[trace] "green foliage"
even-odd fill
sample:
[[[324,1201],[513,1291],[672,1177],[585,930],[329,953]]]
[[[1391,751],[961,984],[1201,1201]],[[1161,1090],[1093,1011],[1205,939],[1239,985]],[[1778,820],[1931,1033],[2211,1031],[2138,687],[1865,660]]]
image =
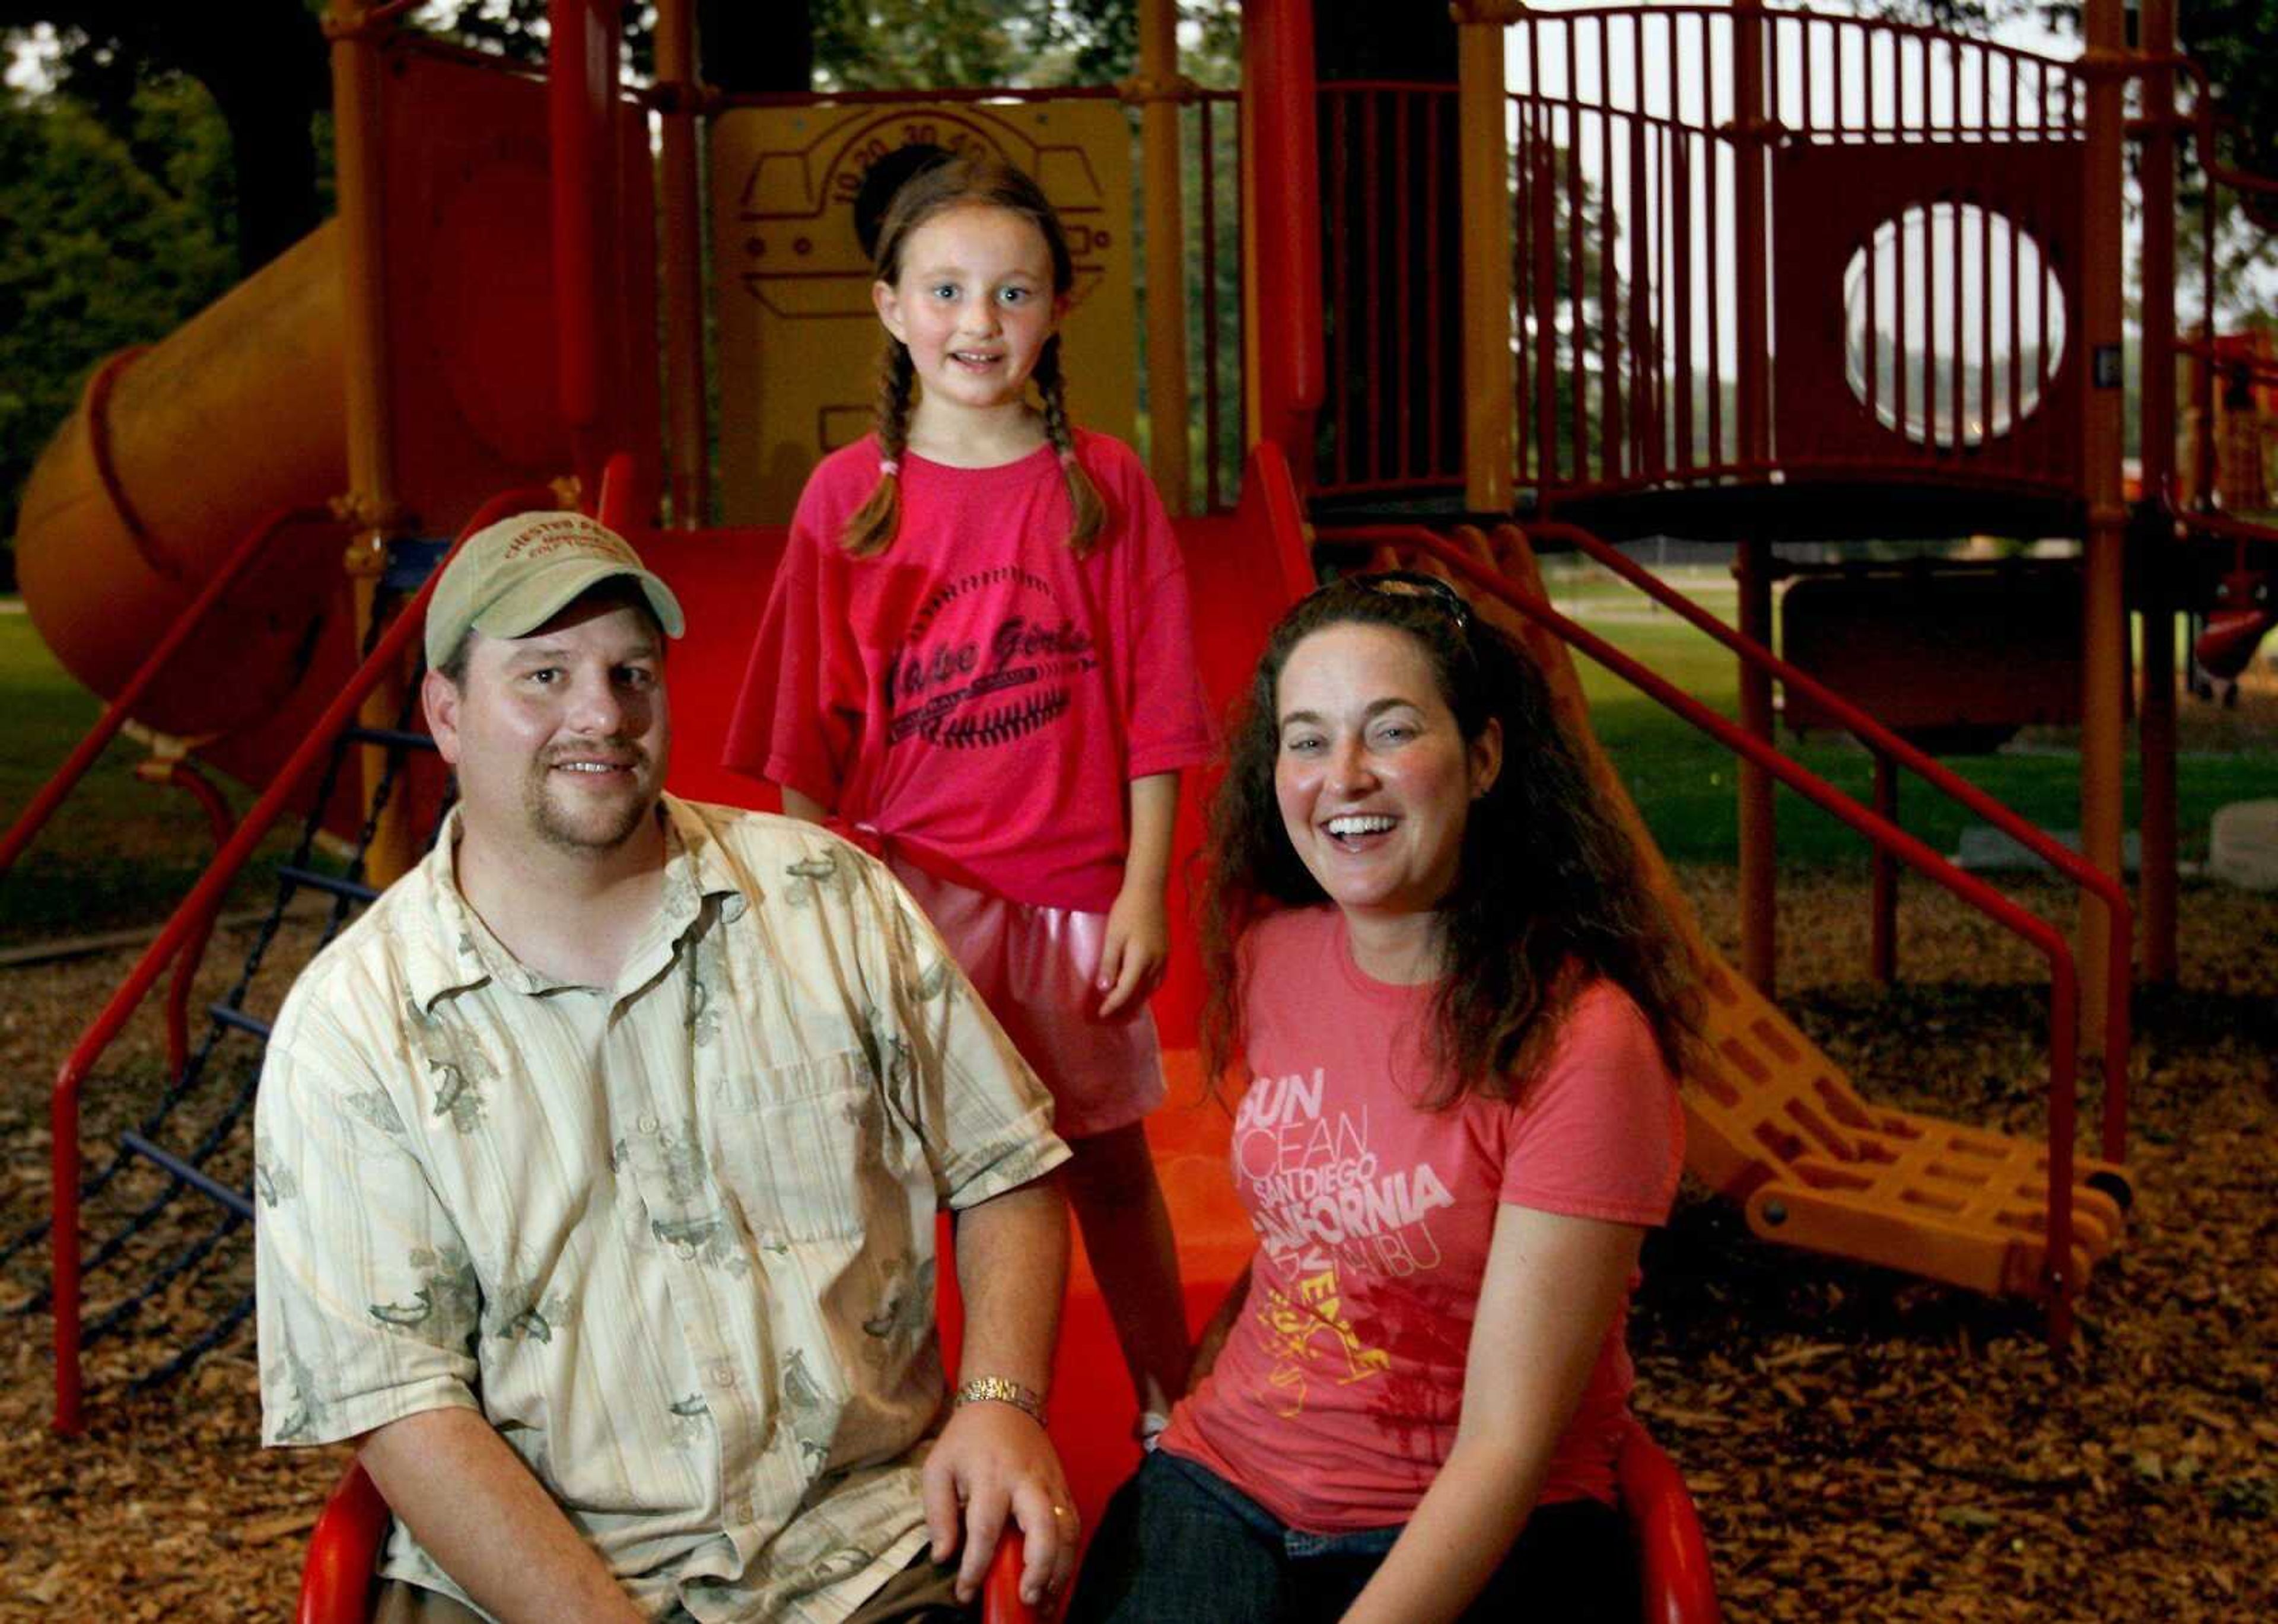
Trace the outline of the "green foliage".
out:
[[[824,88],[852,89],[952,87],[1005,84],[1021,77],[1038,42],[1019,0],[814,0],[812,9],[818,79]]]
[[[131,124],[122,136],[74,99],[9,92],[0,108],[0,533],[12,535],[22,487],[34,459],[76,403],[79,390],[96,362],[123,347],[158,339],[229,286],[237,276],[231,233],[231,177],[227,136],[204,93],[186,79],[168,75],[145,82],[133,95]]]
[[[825,88],[850,88],[1112,83],[1136,72],[1139,50],[1136,0],[812,0],[817,76]],[[1189,73],[1209,84],[1231,83],[1238,55],[1239,21],[1237,0],[1190,0],[1180,7]]]

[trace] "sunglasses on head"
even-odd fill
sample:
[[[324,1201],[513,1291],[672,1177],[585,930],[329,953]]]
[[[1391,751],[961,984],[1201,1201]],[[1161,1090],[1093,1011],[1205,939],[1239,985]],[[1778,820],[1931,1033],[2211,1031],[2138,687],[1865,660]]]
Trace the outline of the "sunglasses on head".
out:
[[[1420,599],[1447,614],[1458,633],[1468,633],[1473,615],[1470,605],[1449,582],[1436,576],[1404,569],[1394,569],[1343,577],[1336,584],[1362,590],[1375,595]]]

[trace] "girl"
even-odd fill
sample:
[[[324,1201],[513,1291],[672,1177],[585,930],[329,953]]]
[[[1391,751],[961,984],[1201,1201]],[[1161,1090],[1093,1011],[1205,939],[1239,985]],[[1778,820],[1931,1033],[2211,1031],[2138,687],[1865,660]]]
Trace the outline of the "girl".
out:
[[[776,782],[791,814],[839,820],[875,839],[1056,1100],[1058,1132],[1072,1144],[1067,1189],[1151,1434],[1182,1387],[1189,1353],[1171,1231],[1141,1124],[1165,1090],[1147,1000],[1168,948],[1165,891],[1180,768],[1205,760],[1212,741],[1196,670],[1181,560],[1161,502],[1130,449],[1069,423],[1058,327],[1073,288],[1073,263],[1059,219],[1029,177],[995,163],[951,158],[905,182],[886,212],[875,255],[874,301],[886,332],[874,433],[824,458],[804,490],[730,733],[727,763]]]
[[[1211,1065],[1239,1053],[1253,1079],[1236,1117],[1231,1165],[1259,1246],[1196,1362],[1204,1374],[1153,1452],[1109,1506],[1081,1574],[1070,1620],[1386,1620],[1635,1619],[1638,1590],[1612,1475],[1631,1377],[1621,1331],[1644,1230],[1665,1216],[1679,1175],[1681,1121],[1671,1072],[1691,1021],[1682,953],[1556,718],[1547,684],[1525,655],[1439,581],[1394,574],[1338,583],[1293,607],[1270,637],[1212,816],[1213,884],[1205,940]]]

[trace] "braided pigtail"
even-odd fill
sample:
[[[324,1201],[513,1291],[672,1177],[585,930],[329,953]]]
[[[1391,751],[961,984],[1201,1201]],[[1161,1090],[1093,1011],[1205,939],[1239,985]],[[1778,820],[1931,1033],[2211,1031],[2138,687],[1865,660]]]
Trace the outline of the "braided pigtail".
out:
[[[1105,502],[1077,455],[1073,429],[1066,406],[1060,336],[1055,332],[1045,343],[1031,374],[1042,400],[1046,431],[1061,462],[1074,515],[1068,545],[1078,558],[1087,557],[1093,551],[1105,520]]]
[[[852,556],[863,559],[882,553],[892,544],[898,530],[899,512],[898,483],[901,460],[906,448],[915,374],[907,347],[889,336],[881,358],[876,407],[876,430],[882,454],[880,477],[864,503],[850,516],[840,543]]]

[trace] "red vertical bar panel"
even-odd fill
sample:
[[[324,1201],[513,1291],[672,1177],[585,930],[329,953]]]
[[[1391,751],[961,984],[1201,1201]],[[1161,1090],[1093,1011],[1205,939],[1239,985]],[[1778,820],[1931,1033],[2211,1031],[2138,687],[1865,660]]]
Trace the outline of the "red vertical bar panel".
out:
[[[1952,204],[1953,248],[1952,263],[1953,357],[1951,368],[1952,403],[1956,453],[1967,446],[1968,400],[1965,380],[1967,311],[1966,290],[1976,285],[1965,281],[1963,194],[1957,192]],[[1957,140],[1961,126],[1961,58],[1959,45],[1950,41],[1946,42],[1949,64],[1949,129]]]
[[[1679,126],[1671,126],[1670,137],[1674,159],[1671,188],[1675,217],[1672,246],[1676,301],[1676,465],[1680,470],[1692,469],[1696,461],[1694,438],[1694,361],[1693,341],[1694,293],[1693,262],[1693,217],[1691,132]]]
[[[2010,418],[2014,429],[2022,423],[2022,369],[2023,338],[2022,305],[2020,300],[2020,250],[2022,246],[2014,217],[2007,234],[2008,251],[2007,309],[2009,363],[2007,370]],[[2021,62],[2014,55],[2010,58],[2010,137],[2013,141],[2020,139],[2022,131],[2020,118]]]
[[[1620,304],[1615,248],[1617,221],[1624,217],[1622,188],[1617,187],[1613,138],[1613,106],[1608,25],[1602,12],[1596,19],[1601,110],[1598,121],[1601,205],[1599,225],[1599,299],[1601,323],[1600,370],[1600,438],[1602,461],[1601,477],[1612,481],[1623,478],[1627,461],[1622,431],[1622,394],[1620,380]]]
[[[1731,279],[1731,268],[1724,260],[1724,235],[1717,198],[1724,188],[1724,141],[1716,134],[1716,88],[1723,77],[1715,60],[1717,33],[1708,19],[1696,19],[1701,36],[1701,156],[1706,161],[1701,185],[1701,246],[1705,246],[1701,286],[1708,295],[1708,467],[1720,467],[1732,461],[1724,452],[1724,285]]]
[[[1763,35],[1766,67],[1765,83],[1766,90],[1763,115],[1770,122],[1785,123],[1779,65],[1782,51],[1780,41],[1784,33],[1792,33],[1800,42],[1803,34],[1800,29],[1787,29],[1783,27],[1789,19],[1774,15],[1766,18]]]
[[[1678,317],[1673,242],[1675,210],[1671,175],[1672,129],[1664,120],[1659,126],[1654,149],[1659,232],[1657,257],[1659,274],[1655,337],[1659,351],[1655,370],[1655,438],[1659,459],[1655,471],[1663,472],[1675,464],[1673,393],[1675,387],[1671,352]]]
[[[1351,228],[1348,173],[1349,137],[1349,93],[1331,87],[1322,95],[1329,109],[1331,174],[1325,205],[1330,225],[1327,239],[1334,259],[1330,324],[1332,386],[1332,477],[1339,487],[1351,483],[1355,434],[1352,390],[1355,316],[1351,296],[1349,270],[1355,236]]]
[[[1237,98],[1232,103],[1236,115],[1231,122],[1229,136],[1234,150],[1228,172],[1234,177],[1229,214],[1235,284],[1229,307],[1235,312],[1232,339],[1227,349],[1232,359],[1234,379],[1227,399],[1234,403],[1235,442],[1230,467],[1234,484],[1228,494],[1238,501],[1242,469],[1246,465],[1246,427],[1250,340],[1248,290],[1256,271],[1250,255],[1243,252],[1241,235],[1247,206],[1249,136]]]
[[[1992,210],[1981,204],[1978,215],[1980,232],[1977,277],[1972,285],[1979,290],[1979,338],[1978,420],[1981,425],[1980,446],[1990,449],[1996,444],[1992,388],[1993,320],[1992,255]],[[1983,121],[1990,123],[1990,104],[1980,110],[1988,116]]]
[[[1218,314],[1219,303],[1219,260],[1216,225],[1217,164],[1212,102],[1205,95],[1197,101],[1200,196],[1201,281],[1202,298],[1201,322],[1204,377],[1205,511],[1217,513],[1222,505],[1219,417],[1221,386],[1218,337]]]
[[[1869,236],[1864,266],[1866,294],[1864,325],[1864,367],[1867,383],[1866,401],[1869,417],[1879,422],[1881,397],[1881,360],[1880,294],[1883,267],[1877,237]]]
[[[1514,409],[1513,423],[1517,482],[1525,483],[1533,477],[1533,415],[1531,409],[1532,358],[1534,340],[1533,191],[1529,182],[1533,136],[1532,123],[1525,103],[1513,97],[1505,103],[1517,112],[1510,156],[1514,229],[1513,274],[1516,320],[1517,363],[1513,382],[1514,392],[1523,386],[1529,388],[1528,409]],[[1531,28],[1526,22],[1516,26]]]
[[[1654,196],[1647,179],[1646,121],[1641,112],[1633,112],[1629,118],[1626,207],[1624,217],[1629,223],[1629,463],[1632,473],[1642,477],[1655,465],[1650,453],[1651,384],[1647,370],[1655,353],[1653,312],[1654,278],[1652,258]],[[1632,27],[1632,48],[1641,42]]]
[[[2041,380],[2041,399],[2048,399],[2048,381],[2054,376],[2058,360],[2048,353],[2048,308],[2055,302],[2047,294],[2057,279],[2057,267],[2048,263],[2048,249],[2041,253],[2041,274],[2034,279],[2041,295],[2039,316],[2041,326],[2041,359],[2037,364]],[[2048,461],[2060,466],[2064,457],[2058,450],[2056,435],[2044,435],[2044,443],[2048,448]],[[2091,382],[2086,369],[2081,369],[2080,389],[2084,395]],[[2080,309],[2073,309],[2073,325],[2080,325]],[[2048,241],[2048,237],[2037,232],[2039,241]]]
[[[1450,98],[1435,90],[1418,97],[1425,112],[1424,206],[1425,363],[1421,375],[1426,393],[1426,467],[1435,477],[1449,471],[1442,461],[1442,388],[1438,369],[1444,355],[1441,301],[1441,250],[1442,229],[1440,194],[1440,126],[1444,110],[1453,105]]]
[[[1584,247],[1586,238],[1580,156],[1581,129],[1579,109],[1571,108],[1566,112],[1566,172],[1570,333],[1568,364],[1571,376],[1570,393],[1572,414],[1572,476],[1579,483],[1589,479],[1586,400],[1586,304],[1584,284]],[[1576,67],[1570,50],[1568,69],[1571,75]]]
[[[1850,40],[1857,35],[1854,28],[1831,22],[1826,29],[1832,67],[1832,124],[1838,139],[1850,129],[1845,71]],[[1871,98],[1871,80],[1861,80],[1869,88],[1866,94]]]
[[[1532,168],[1527,177],[1535,217],[1533,309],[1536,317],[1534,405],[1537,421],[1538,477],[1546,487],[1558,482],[1561,469],[1556,419],[1556,155],[1550,110],[1538,100],[1532,107],[1535,126]]]
[[[1418,97],[1405,91],[1389,93],[1394,130],[1394,164],[1397,225],[1388,246],[1394,257],[1395,286],[1395,346],[1390,362],[1396,370],[1396,416],[1393,477],[1405,483],[1414,480],[1417,471],[1411,447],[1415,401],[1419,370],[1411,332],[1411,264],[1417,250],[1410,163],[1410,125]]]
[[[1544,112],[1541,34],[1544,24],[1536,19],[1526,26],[1527,90],[1529,97],[1520,120],[1529,127],[1528,158],[1520,172],[1532,221],[1527,313],[1534,326],[1534,375],[1530,387],[1529,415],[1534,419],[1535,474],[1539,485],[1547,489],[1557,481],[1558,463],[1553,386],[1556,342],[1555,235],[1555,199],[1549,191],[1553,175],[1550,126]]]
[[[1347,236],[1341,253],[1361,253],[1368,258],[1362,269],[1362,284],[1369,290],[1367,316],[1353,324],[1362,371],[1369,381],[1369,436],[1361,442],[1365,479],[1382,482],[1385,477],[1385,302],[1383,261],[1389,234],[1385,228],[1385,186],[1377,149],[1383,145],[1383,131],[1375,111],[1384,100],[1380,91],[1360,91],[1360,233]]]
[[[1895,426],[1900,434],[1905,435],[1910,394],[1909,305],[1910,284],[1907,272],[1909,252],[1909,231],[1913,221],[1920,216],[1919,207],[1910,206],[1899,215],[1895,232],[1893,257],[1894,284],[1892,306],[1894,358],[1892,400]]]

